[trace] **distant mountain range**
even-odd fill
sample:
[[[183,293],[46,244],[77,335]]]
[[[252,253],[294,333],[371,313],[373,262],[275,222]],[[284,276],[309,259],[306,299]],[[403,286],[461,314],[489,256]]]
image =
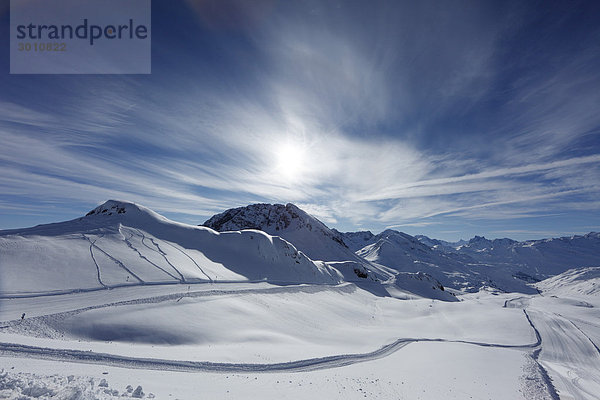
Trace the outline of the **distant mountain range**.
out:
[[[0,231],[0,297],[22,296],[104,289],[120,286],[193,283],[263,281],[275,284],[320,284],[335,285],[349,282],[378,295],[403,298],[420,297],[456,301],[456,294],[483,289],[527,293],[534,293],[538,290],[533,283],[574,268],[600,266],[600,233],[591,233],[583,236],[522,242],[505,239],[488,240],[482,237],[454,243],[388,230],[376,235],[368,231],[343,233],[329,227],[293,204],[256,204],[228,210],[212,217],[200,227],[174,222],[142,206],[129,202],[110,200],[92,210],[85,216],[69,221],[30,228]]]

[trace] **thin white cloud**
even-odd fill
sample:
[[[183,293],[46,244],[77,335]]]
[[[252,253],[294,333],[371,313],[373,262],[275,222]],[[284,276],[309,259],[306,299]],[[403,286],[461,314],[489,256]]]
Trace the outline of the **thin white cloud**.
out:
[[[495,62],[501,41],[520,28],[522,19],[490,15],[482,4],[463,7],[441,5],[427,12],[438,30],[433,34],[416,18],[425,6],[391,3],[378,13],[337,19],[325,10],[316,10],[312,19],[268,9],[269,19],[260,18],[241,30],[247,34],[261,68],[251,69],[243,83],[181,77],[171,86],[165,82],[140,88],[136,79],[122,77],[73,88],[69,104],[62,107],[25,107],[13,101],[0,102],[0,154],[2,195],[35,199],[95,202],[111,197],[135,200],[162,211],[182,213],[196,219],[248,201],[295,202],[329,223],[348,221],[355,225],[427,227],[445,215],[468,219],[521,218],[564,211],[597,209],[600,177],[598,148],[583,148],[578,143],[600,124],[593,74],[577,72],[594,55],[586,53],[551,71],[536,71],[536,76],[515,80],[511,93],[495,93],[494,85],[505,67]],[[423,141],[449,115],[457,119],[486,100],[500,98],[503,103],[481,132],[479,124],[463,135],[448,129],[448,147]],[[296,147],[303,157],[296,170],[285,174],[278,170],[282,146]],[[379,22],[368,31],[353,23],[360,22]]]

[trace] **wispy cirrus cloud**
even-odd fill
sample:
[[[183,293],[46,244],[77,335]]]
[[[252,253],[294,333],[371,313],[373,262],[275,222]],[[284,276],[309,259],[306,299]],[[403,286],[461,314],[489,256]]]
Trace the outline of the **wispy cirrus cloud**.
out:
[[[64,80],[66,89],[55,103],[48,101],[61,85],[38,77],[44,99],[31,101],[34,90],[16,79],[3,77],[5,87],[26,86],[23,94],[0,95],[0,162],[2,166],[0,208],[10,212],[19,201],[31,205],[57,201],[76,202],[83,208],[109,197],[126,198],[194,222],[224,209],[258,201],[295,202],[327,222],[346,230],[358,226],[377,229],[389,226],[451,230],[462,224],[477,224],[486,230],[486,221],[536,218],[598,211],[600,172],[600,117],[596,111],[600,100],[597,52],[585,42],[576,50],[562,43],[540,42],[529,34],[541,24],[550,38],[561,34],[567,44],[576,40],[582,29],[568,24],[572,14],[564,14],[560,22],[533,18],[530,6],[510,2],[497,10],[488,3],[447,5],[436,3],[385,2],[372,7],[352,4],[296,3],[274,7],[262,4],[248,23],[240,23],[246,4],[226,1],[228,13],[217,13],[217,20],[201,14],[202,2],[189,1],[197,17],[182,22],[187,30],[166,30],[155,48],[157,63],[152,77],[84,77]],[[285,151],[298,164],[293,171],[283,172],[281,155]],[[557,224],[568,230],[568,217]],[[558,45],[565,59],[551,50]]]

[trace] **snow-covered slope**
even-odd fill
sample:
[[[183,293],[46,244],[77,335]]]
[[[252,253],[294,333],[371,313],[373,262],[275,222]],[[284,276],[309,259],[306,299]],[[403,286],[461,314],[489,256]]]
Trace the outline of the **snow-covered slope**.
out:
[[[375,236],[372,232],[368,231],[360,231],[356,232],[346,232],[340,233],[343,241],[347,247],[356,252],[366,246],[373,243],[373,239]],[[333,231],[338,232],[337,230],[333,229]]]
[[[590,268],[572,269],[551,278],[549,278],[536,284],[536,287],[541,290],[544,294],[564,296],[600,295],[600,267],[588,267]]]
[[[84,217],[69,221],[23,229],[0,231],[0,295],[6,295],[29,292],[87,290],[96,288],[160,283],[265,280],[274,282],[339,283],[342,275],[325,264],[314,262],[288,242],[278,237],[273,237],[261,231],[218,233],[211,229],[173,222],[142,206],[131,203],[111,200],[91,211]]]
[[[447,301],[457,301],[456,295],[446,290],[440,282],[427,273],[421,272],[412,273],[410,272],[400,272],[395,277],[395,286],[386,288],[395,298],[411,298],[410,294],[416,295],[421,297]],[[402,289],[397,292],[397,288],[405,288],[409,293],[402,294]]]
[[[328,227],[320,221],[292,204],[255,204],[244,207],[228,210],[209,219],[203,225],[219,231],[225,231],[249,229],[260,229],[269,234],[281,236],[313,259],[326,261],[328,265],[337,269],[343,276],[345,281],[353,282],[372,293],[397,295],[398,291],[413,293],[418,296],[454,301],[455,298],[441,290],[439,282],[421,284],[422,280],[408,279],[404,276],[398,279],[398,271],[383,263],[375,264],[355,253],[354,250],[363,247],[365,243],[371,243],[379,237],[370,232],[342,233]],[[421,272],[418,270],[409,272]]]

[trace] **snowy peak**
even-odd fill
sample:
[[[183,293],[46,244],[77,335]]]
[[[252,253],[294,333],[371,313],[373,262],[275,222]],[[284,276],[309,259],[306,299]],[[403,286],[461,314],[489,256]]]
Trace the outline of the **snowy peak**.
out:
[[[166,223],[171,224],[178,224],[145,207],[131,202],[115,200],[108,200],[90,211],[84,216],[68,221],[38,225],[34,227],[26,228],[20,228],[1,231],[0,235],[16,234],[25,235],[59,235],[86,232],[96,229],[118,229],[120,224],[139,227]]]
[[[422,246],[429,251],[428,248],[409,235],[390,230],[374,235],[369,231],[344,234],[329,228],[320,221],[292,204],[256,204],[245,207],[230,209],[207,220],[203,225],[221,232],[234,231],[246,232],[250,229],[260,230],[272,235],[281,237],[289,242],[312,259],[324,261],[326,265],[340,272],[344,281],[351,282],[368,291],[386,296],[390,293],[404,290],[416,295],[454,301],[455,297],[443,292],[441,284],[437,281],[424,279],[425,275],[403,275],[401,279],[394,279],[397,273],[391,271],[387,268],[372,264],[355,253],[354,249],[379,240],[383,242],[393,240],[404,243],[407,248]]]
[[[95,208],[86,214],[86,217],[93,216],[111,216],[114,214],[122,214],[136,212],[140,212],[140,206],[130,202],[119,201],[115,200],[109,200]]]
[[[401,265],[407,264],[412,265],[414,260],[419,258],[418,254],[422,255],[432,252],[430,248],[411,236],[403,233],[392,230],[387,230],[374,236],[371,241],[372,243],[357,251],[357,255],[361,256],[369,261],[378,263],[396,269]]]
[[[460,247],[462,248],[460,249],[469,248],[477,250],[489,249],[493,247],[492,242],[492,241],[488,239],[483,236],[475,236],[469,240],[467,244],[466,244]]]
[[[83,218],[85,220],[95,220],[99,218],[117,219],[122,220],[152,221],[173,222],[152,210],[139,204],[127,201],[115,200],[108,200],[87,213]]]
[[[272,235],[281,237],[292,243],[300,250],[314,260],[333,261],[344,261],[357,260],[357,256],[346,245],[341,234],[337,231],[330,229],[319,220],[289,202],[285,205],[279,204],[255,204],[244,207],[231,209],[213,216],[202,225],[220,232],[253,229],[260,230]]]
[[[98,224],[110,224],[115,223],[118,221],[130,220],[151,219],[164,218],[150,210],[137,204],[130,202],[114,200],[108,200],[90,211],[82,218],[80,220],[87,223]]]
[[[450,242],[442,240],[430,238],[424,235],[415,235],[415,238],[424,244],[436,250],[455,252],[458,247],[468,244],[468,241],[462,240],[462,239],[456,242]]]
[[[427,253],[432,249],[414,237],[405,233],[389,229],[388,229],[373,237],[374,245],[380,249],[391,248],[396,250],[401,249],[408,252],[415,252]]]
[[[218,231],[234,231],[246,229],[251,229],[262,230],[271,234],[276,234],[281,231],[305,229],[309,231],[318,230],[325,230],[330,231],[325,225],[293,204],[289,203],[285,205],[281,204],[265,204],[261,203],[227,210],[210,218],[202,225]]]
[[[487,249],[491,249],[495,247],[507,247],[517,243],[519,243],[511,239],[506,238],[489,240],[483,236],[475,236],[464,245],[460,248],[470,248],[480,250]]]
[[[345,245],[353,251],[357,251],[370,244],[372,244],[372,241],[375,236],[372,232],[368,231],[347,232],[341,233],[334,229],[331,230],[340,234],[343,240]]]
[[[537,279],[544,279],[553,275],[559,274],[573,267],[586,267],[600,265],[600,236],[593,232],[585,235],[519,242],[509,239],[497,239],[491,240],[477,236],[470,240],[468,244],[458,247],[457,251],[461,254],[467,255],[482,263],[513,266],[517,266],[521,272]]]
[[[437,245],[441,244],[443,242],[442,241],[435,239],[430,238],[424,235],[417,235],[414,237],[422,243],[432,248]]]

